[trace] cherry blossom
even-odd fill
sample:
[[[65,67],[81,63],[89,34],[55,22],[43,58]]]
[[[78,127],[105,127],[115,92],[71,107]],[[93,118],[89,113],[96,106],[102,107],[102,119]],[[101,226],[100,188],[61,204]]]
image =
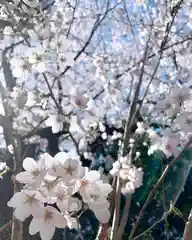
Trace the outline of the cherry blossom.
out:
[[[38,186],[43,178],[45,177],[46,173],[46,171],[50,168],[50,164],[54,163],[53,162],[51,156],[46,153],[45,153],[43,157],[37,162],[32,158],[26,157],[23,162],[23,167],[26,171],[18,173],[16,176],[16,180],[22,183],[28,184],[36,186],[36,185]]]
[[[16,192],[7,204],[9,207],[13,207],[15,209],[14,212],[14,216],[21,221],[23,221],[28,217],[35,212],[39,210],[40,206],[43,207],[45,200],[38,191],[35,191],[23,190],[20,192]]]
[[[40,73],[42,73],[46,71],[46,65],[47,59],[45,51],[43,48],[39,47],[40,48],[30,48],[30,51],[29,49],[27,56],[28,54],[28,60],[30,64],[31,64],[33,69]]]
[[[140,188],[142,186],[143,182],[143,176],[144,172],[143,172],[142,168],[137,168],[134,166],[129,166],[124,165],[124,168],[121,169],[119,174],[121,178],[125,180],[126,182],[124,189],[123,187],[123,192],[126,193],[133,194],[135,191],[135,189]]]
[[[73,90],[72,88],[70,92],[71,100],[72,104],[75,106],[83,109],[87,107],[87,102],[88,104],[89,98],[86,96],[81,94],[77,88],[73,88]]]
[[[191,112],[184,112],[183,114],[178,116],[176,119],[175,123],[185,132],[188,133],[186,132],[191,132],[192,130],[192,116]]]
[[[88,204],[89,208],[93,211],[100,222],[105,223],[109,221],[110,215],[108,208],[109,208],[109,203],[107,199],[108,194],[112,191],[112,188],[108,183],[104,183],[98,179],[100,179],[100,176],[97,171],[90,171],[89,173],[88,171],[84,178],[77,182],[79,190],[79,192],[81,195],[84,201]]]
[[[48,207],[37,209],[39,210],[34,213],[34,216],[30,224],[29,229],[29,233],[32,235],[37,234],[35,233],[40,232],[41,239],[44,240],[51,240],[54,234],[56,226],[58,228],[64,228],[67,226],[71,228],[74,226],[74,220],[69,217],[71,216],[67,215],[64,215],[57,211],[55,208],[48,206]]]
[[[191,95],[190,92],[190,91],[187,87],[183,87],[181,88],[173,88],[171,94],[174,102],[175,101],[177,102],[175,103],[183,104],[184,102],[185,101],[189,99]]]
[[[72,43],[70,40],[66,39],[63,35],[59,35],[57,38],[56,44],[58,53],[62,53],[67,51],[71,47]],[[66,55],[67,57],[67,54]]]
[[[8,206],[15,209],[14,213],[15,217],[22,221],[23,221],[32,214],[33,218],[29,227],[29,233],[33,235],[40,231],[41,239],[52,239],[56,228],[64,228],[67,226],[71,228],[77,228],[77,221],[71,217],[69,213],[76,213],[80,211],[83,205],[79,199],[73,197],[74,193],[79,192],[82,197],[84,202],[88,204],[89,208],[95,213],[95,215],[101,223],[107,223],[110,217],[109,204],[107,198],[112,189],[111,185],[102,181],[98,171],[90,171],[86,168],[82,167],[77,153],[73,151],[74,152],[61,152],[52,157],[48,153],[44,153],[37,163],[33,158],[25,158],[23,162],[23,168],[27,171],[16,174],[16,180],[21,182],[27,184],[23,190],[14,194],[14,195],[8,203]],[[59,211],[55,208],[48,205],[45,208],[45,204],[56,204],[59,209]]]
[[[31,70],[31,66],[29,62],[25,59],[20,59],[13,58],[10,62],[13,70],[12,70],[14,77],[20,78],[21,77],[26,79],[27,77],[28,79],[29,73]]]
[[[50,175],[62,177],[65,182],[70,184],[70,182],[75,180],[76,178],[80,178],[83,172],[83,171],[80,160],[79,161],[79,156],[74,152],[64,153],[66,152],[61,152],[57,154],[56,154],[54,158],[55,164],[54,162],[54,166],[49,172]]]
[[[60,71],[63,71],[65,67],[70,66],[71,66],[75,63],[74,58],[75,58],[75,54],[71,52],[67,52],[69,53],[59,53],[58,56],[58,63]]]

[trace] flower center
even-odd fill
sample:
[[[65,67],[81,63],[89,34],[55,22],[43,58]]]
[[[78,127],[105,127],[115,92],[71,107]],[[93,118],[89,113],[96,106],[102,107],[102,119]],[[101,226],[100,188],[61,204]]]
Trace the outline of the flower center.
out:
[[[82,179],[84,180],[80,180],[81,187],[84,188],[88,186],[89,185],[89,181],[86,179]]]
[[[42,56],[40,55],[36,55],[36,58],[37,62],[43,61],[42,60]]]
[[[49,192],[55,185],[56,183],[55,179],[54,181],[52,181],[44,180],[45,186]]]
[[[60,61],[64,63],[65,61],[66,63],[66,58],[63,56],[61,56]]]
[[[51,213],[48,209],[46,209],[44,215],[44,221],[48,221],[52,219],[53,215],[52,211]]]
[[[24,203],[24,204],[28,203],[27,204],[31,205],[35,202],[39,200],[35,199],[35,194],[31,195],[33,196],[26,195]]]
[[[27,62],[23,62],[21,67],[23,71],[27,70],[28,72],[30,70],[29,65],[28,66]]]
[[[77,97],[75,100],[75,104],[78,106],[82,106],[83,103],[80,98]]]
[[[40,171],[37,169],[36,168],[33,172],[32,170],[32,174],[35,178],[36,177],[40,174]]]
[[[66,173],[71,176],[72,176],[75,169],[71,167],[73,166],[70,165],[66,168],[65,169]]]
[[[186,121],[187,124],[190,125],[192,124],[192,118],[187,118]]]

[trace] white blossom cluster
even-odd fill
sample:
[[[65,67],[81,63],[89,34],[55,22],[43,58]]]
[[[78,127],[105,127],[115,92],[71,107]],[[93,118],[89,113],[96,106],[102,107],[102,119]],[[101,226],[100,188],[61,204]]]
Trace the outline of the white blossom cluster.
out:
[[[154,52],[147,62],[147,71],[143,77],[142,92],[147,88],[148,78],[152,75],[154,67],[158,59],[159,46],[164,36],[163,32],[166,28],[168,14],[161,3],[162,13],[158,12],[156,8],[142,9],[141,16],[146,22],[145,28],[136,17],[132,16],[131,20],[133,25],[137,26],[138,36],[131,36],[131,29],[126,23],[126,9],[119,3],[110,3],[112,10],[106,17],[105,22],[106,28],[110,27],[110,40],[103,49],[94,37],[98,34],[97,30],[84,54],[81,50],[83,45],[87,40],[97,17],[104,14],[103,6],[98,6],[87,0],[86,5],[92,8],[84,10],[84,3],[79,3],[73,16],[73,8],[74,2],[69,3],[57,0],[46,16],[46,21],[35,24],[33,28],[25,29],[21,32],[9,26],[4,27],[4,38],[1,42],[3,48],[19,42],[13,49],[12,53],[5,56],[10,60],[11,73],[16,79],[16,86],[27,91],[27,102],[23,108],[26,98],[25,91],[10,104],[15,113],[13,127],[19,134],[24,135],[36,126],[43,119],[47,117],[47,121],[43,121],[42,126],[51,126],[54,133],[62,131],[64,122],[70,123],[70,131],[78,143],[83,138],[86,143],[86,137],[90,132],[90,125],[106,120],[108,124],[117,127],[122,127],[127,117],[127,113],[138,81],[141,68],[141,60],[143,56],[145,44],[150,32],[150,39],[149,44]],[[165,56],[160,62],[157,73],[150,86],[146,97],[140,111],[145,122],[153,121],[174,126],[171,131],[175,132],[176,126],[182,133],[180,143],[188,135],[191,128],[190,121],[191,111],[190,107],[191,103],[190,77],[190,69],[185,66],[190,63],[184,64],[186,54],[190,55],[187,51],[187,47],[190,43],[186,41],[184,53],[179,51],[183,49],[179,43],[176,48],[166,48]],[[180,40],[176,32],[171,30],[169,40],[171,45]],[[169,55],[175,50],[177,54],[177,71],[175,70],[173,62]],[[151,31],[147,28],[152,16],[154,27]],[[177,18],[173,24],[173,29],[181,23]],[[133,11],[139,11],[140,7],[135,3]],[[162,79],[162,71],[166,71],[166,76]],[[178,75],[183,79],[180,84]],[[54,98],[50,92],[51,87]],[[132,45],[132,39],[136,43]],[[124,35],[125,41],[121,40]],[[64,74],[66,67],[68,71]],[[57,107],[55,101],[59,102]],[[186,8],[186,4],[181,7]],[[104,34],[99,26],[99,30]],[[98,43],[99,48],[95,48]],[[181,16],[177,17],[182,20]]]
[[[101,182],[99,171],[89,171],[88,168],[82,166],[78,155],[74,152],[60,152],[53,157],[46,153],[43,154],[38,162],[31,158],[25,158],[23,162],[23,167],[25,171],[21,172],[16,175],[16,180],[24,185],[23,189],[19,192],[15,193],[8,203],[8,206],[14,208],[14,216],[21,221],[23,221],[27,218],[32,215],[33,217],[29,227],[29,233],[33,235],[39,232],[42,240],[48,240],[52,239],[56,228],[63,228],[67,227],[72,228],[78,228],[78,213],[82,211],[85,204],[93,211],[98,220],[102,223],[107,223],[110,217],[109,204],[107,198],[112,189],[111,185]],[[74,193],[79,193],[80,198],[74,197]]]
[[[142,169],[143,168],[138,168],[132,164],[128,164],[127,159],[127,157],[123,157],[121,160],[121,164],[118,160],[114,164],[113,162],[113,167],[110,173],[113,176],[117,176],[118,174],[120,178],[123,182],[123,186],[121,190],[123,194],[133,194],[137,188],[140,188],[143,184],[143,177],[144,173]]]

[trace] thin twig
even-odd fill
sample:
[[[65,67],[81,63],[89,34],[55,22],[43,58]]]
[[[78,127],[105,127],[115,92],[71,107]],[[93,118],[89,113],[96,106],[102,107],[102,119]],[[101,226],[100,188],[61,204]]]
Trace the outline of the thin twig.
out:
[[[0,233],[4,231],[4,230],[10,226],[11,226],[11,225],[15,219],[13,219],[11,220],[5,224],[1,227],[0,228]]]
[[[22,139],[26,139],[31,137],[32,136],[36,134],[39,129],[40,125],[44,123],[42,122],[45,122],[48,118],[49,117],[44,117],[46,118],[41,119],[39,123],[26,135],[22,137]]]
[[[121,192],[120,183],[120,179],[118,175],[117,177],[116,184],[115,201],[115,205],[113,215],[113,219],[111,231],[110,240],[114,240],[116,239],[115,236],[116,236],[119,223],[119,218],[120,202]]]
[[[55,104],[60,114],[61,112],[62,114],[62,110],[61,107],[58,103],[55,97],[50,84],[47,77],[45,73],[42,73],[42,74],[44,78],[50,93],[51,97]]]
[[[160,223],[166,219],[167,217],[171,212],[169,211],[163,215],[163,217],[156,222],[150,227],[146,230],[137,236],[132,239],[135,240],[139,239],[149,232],[154,228]]]
[[[78,154],[79,155],[80,155],[79,146],[78,148],[78,143],[70,131],[68,132],[69,134],[69,136],[73,142],[75,146],[76,150]]]
[[[125,205],[123,210],[123,214],[120,225],[118,231],[117,235],[117,239],[120,240],[122,239],[122,234],[123,236],[125,226],[127,222],[127,220],[129,213],[130,207],[131,205],[132,195],[128,195],[127,194],[126,199]]]

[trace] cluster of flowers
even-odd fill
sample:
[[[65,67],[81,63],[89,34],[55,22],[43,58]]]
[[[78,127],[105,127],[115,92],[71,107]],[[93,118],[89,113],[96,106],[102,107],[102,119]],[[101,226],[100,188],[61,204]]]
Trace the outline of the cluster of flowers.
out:
[[[114,175],[119,175],[119,176],[122,181],[124,185],[125,186],[121,189],[122,191],[122,193],[129,194],[133,194],[137,188],[140,188],[143,184],[143,177],[144,173],[142,169],[143,168],[138,168],[132,164],[131,165],[127,163],[128,158],[126,157],[125,157],[121,159],[124,163],[119,163],[121,162],[117,161],[113,164],[113,168],[112,169],[110,172],[111,175],[116,176]]]
[[[33,124],[32,128],[36,126],[46,114],[50,118],[44,123],[51,127],[54,133],[62,131],[64,121],[70,122],[71,131],[77,141],[86,135],[88,125],[100,120],[106,119],[108,124],[118,127],[122,127],[122,122],[126,119],[128,109],[138,78],[143,47],[140,49],[139,54],[135,54],[136,50],[130,42],[117,41],[113,41],[109,43],[110,48],[93,52],[94,58],[82,54],[78,55],[80,47],[76,40],[79,32],[83,42],[87,39],[87,35],[91,27],[92,20],[96,17],[87,9],[85,13],[86,18],[82,18],[81,12],[84,12],[84,6],[78,5],[76,12],[77,16],[72,21],[75,27],[69,27],[73,34],[67,37],[65,30],[73,15],[68,7],[66,2],[57,0],[55,3],[52,11],[47,15],[49,21],[43,23],[35,24],[34,29],[29,29],[25,32],[27,40],[13,47],[13,53],[9,57],[11,70],[13,75],[16,79],[16,85],[21,86],[28,90],[29,100],[31,100],[30,92],[38,98],[41,94],[41,103],[37,105],[36,99],[30,107],[30,112],[33,111],[33,115],[29,114],[29,108],[27,106],[18,113],[14,119],[14,129],[21,134]],[[147,96],[147,101],[144,101],[141,110],[141,114],[146,118],[146,112],[150,117],[150,122],[154,120],[160,122],[167,120],[164,113],[166,112],[169,117],[177,114],[176,119],[172,119],[172,124],[176,125],[183,131],[188,132],[191,128],[191,111],[189,108],[191,101],[190,97],[191,93],[187,82],[180,86],[175,80],[168,84],[159,77],[158,80],[154,79],[149,89]],[[52,88],[53,93],[56,99],[63,98],[60,103],[62,111],[65,115],[70,115],[70,119],[67,119],[57,113],[55,106],[50,96],[49,91],[43,74],[46,74],[47,79]],[[5,27],[3,45],[7,46],[22,39],[14,34],[14,30],[10,27]],[[107,25],[111,27],[115,38],[120,38],[125,24],[121,19],[120,23],[110,21]],[[22,92],[22,97],[16,97],[16,106],[22,106],[26,96]],[[118,6],[116,10],[121,17],[125,16],[124,8]],[[86,31],[82,31],[80,23],[85,21],[91,25],[86,26]],[[155,13],[157,9],[154,9],[154,21],[163,16]],[[146,87],[148,77],[146,74],[143,81],[143,88]],[[62,90],[58,90],[56,82],[60,80]],[[76,71],[68,71],[67,75],[63,73],[67,67]],[[164,69],[167,65],[165,60],[160,63]],[[142,34],[149,32],[144,29],[137,30]],[[140,39],[142,47],[144,44],[144,40]],[[47,104],[45,109],[44,106],[45,100]],[[158,85],[159,91],[155,91]],[[27,123],[24,123],[27,115]],[[73,73],[77,72],[78,77]],[[161,74],[161,69],[157,75]],[[183,114],[178,114],[180,110]],[[156,102],[152,105],[150,102]],[[170,41],[175,38],[173,36]],[[179,57],[177,57],[180,65]]]
[[[33,218],[29,227],[29,233],[33,235],[40,231],[41,240],[48,240],[52,239],[56,228],[63,228],[67,227],[72,228],[78,228],[78,214],[81,213],[86,205],[93,211],[98,220],[102,223],[107,223],[110,217],[109,204],[107,197],[112,190],[111,184],[101,182],[99,172],[93,170],[89,172],[88,168],[82,166],[78,155],[74,152],[60,152],[53,157],[51,157],[48,153],[44,153],[37,163],[33,158],[25,158],[23,162],[23,168],[26,170],[16,175],[16,180],[24,185],[23,189],[19,192],[15,193],[8,203],[8,206],[15,208],[14,216],[21,221],[23,221],[32,214]]]
[[[135,142],[135,140],[131,138],[132,139],[129,140],[130,154],[120,157],[119,161],[117,161],[113,163],[113,167],[110,171],[110,174],[113,176],[119,176],[121,180],[122,184],[122,190],[121,188],[122,193],[127,194],[133,194],[137,188],[140,188],[143,184],[143,177],[144,173],[142,168],[141,167],[137,168],[134,164],[134,163],[140,156],[140,152],[136,152],[135,154],[135,158],[133,160],[132,157],[132,150],[134,146]]]

